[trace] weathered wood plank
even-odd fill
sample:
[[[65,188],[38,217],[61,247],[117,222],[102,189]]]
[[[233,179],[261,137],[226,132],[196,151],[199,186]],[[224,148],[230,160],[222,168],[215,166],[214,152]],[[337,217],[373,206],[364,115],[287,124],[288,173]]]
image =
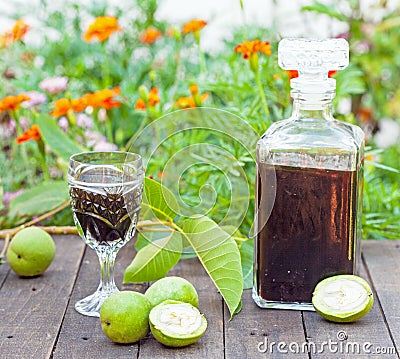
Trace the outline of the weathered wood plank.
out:
[[[400,241],[365,241],[363,244],[363,258],[367,267],[374,286],[377,292],[377,296],[388,326],[389,326],[394,345],[397,349],[398,356],[400,352],[400,303],[399,299],[400,291]]]
[[[8,274],[9,274],[10,268],[7,263],[6,260],[6,258],[4,258],[4,263],[0,265],[0,291],[3,285]],[[4,245],[4,241],[0,241],[1,244]],[[1,245],[0,247],[0,251],[2,249]]]
[[[2,358],[49,358],[56,340],[78,269],[84,246],[82,242],[68,236],[56,236],[56,255],[52,264],[42,276],[26,279],[20,278],[13,272],[9,273],[0,291],[0,316],[1,320],[0,333],[0,353]]]
[[[312,312],[304,312],[304,320],[307,336],[307,340],[311,343],[315,343],[315,347],[311,344],[311,358],[335,359],[339,357],[352,358],[376,358],[380,348],[389,348],[393,346],[378,303],[376,301],[370,313],[361,319],[353,323],[334,323],[326,321],[316,313]],[[371,284],[371,281],[363,265],[361,265],[360,276],[365,279]],[[386,358],[397,358],[397,354],[379,355],[379,357]],[[376,292],[374,294],[376,299]]]
[[[234,358],[256,358],[260,357],[277,358],[288,358],[287,354],[280,352],[277,348],[278,342],[285,342],[288,344],[292,342],[305,342],[305,336],[302,321],[301,311],[297,311],[270,309],[260,309],[254,302],[251,296],[251,290],[245,290],[242,299],[242,311],[230,321],[227,308],[225,308],[225,353],[227,359]],[[307,352],[306,354],[296,356],[296,358],[308,358]]]
[[[137,356],[138,350],[138,344],[126,345],[119,345],[113,343],[103,334],[100,323],[99,318],[84,316],[75,311],[74,306],[75,302],[89,295],[95,291],[98,285],[100,276],[100,265],[95,251],[87,247],[73,292],[66,312],[65,319],[62,325],[59,338],[56,344],[53,356],[54,359],[59,358],[78,359],[103,357],[116,358],[132,358]],[[134,255],[134,241],[131,241],[124,247],[120,251],[117,256],[115,268],[115,282],[121,290],[124,270],[131,261]],[[145,291],[145,285],[138,285],[134,286],[129,286],[129,290]]]
[[[162,359],[174,358],[191,359],[206,358],[215,359],[224,358],[223,316],[223,304],[221,295],[219,293],[197,258],[181,260],[168,275],[176,275],[181,276],[190,281],[195,287],[199,295],[199,309],[205,316],[208,323],[208,327],[203,337],[197,342],[187,347],[181,348],[168,348],[157,342],[151,335],[140,342],[139,357],[143,359],[164,358]]]
[[[400,266],[400,242],[378,241],[367,241],[363,243],[363,256],[366,267],[360,275],[372,283],[377,292],[374,308],[366,317],[353,324],[336,324],[325,321],[315,313],[305,312],[260,309],[253,302],[250,291],[244,291],[242,312],[230,322],[228,311],[216,289],[197,259],[182,260],[169,275],[180,275],[191,281],[199,291],[200,309],[205,315],[209,325],[205,335],[194,345],[179,349],[166,348],[157,342],[150,334],[138,344],[128,345],[117,345],[108,340],[102,332],[98,318],[88,318],[77,313],[73,307],[75,302],[95,290],[99,276],[99,264],[94,251],[87,249],[79,270],[79,265],[85,246],[81,238],[69,236],[55,236],[57,251],[55,260],[43,276],[30,279],[19,279],[9,268],[7,264],[0,266],[0,315],[2,319],[0,327],[0,358],[49,358],[53,353],[53,358],[91,358],[96,356],[127,358],[137,357],[142,358],[247,358],[266,357],[273,358],[286,357],[307,358],[308,353],[296,355],[290,351],[302,346],[307,337],[308,342],[316,343],[316,348],[321,350],[321,343],[326,342],[323,353],[309,355],[313,358],[366,357],[398,358],[398,352],[388,354],[376,353],[377,349],[391,350],[395,345],[399,351],[400,331],[400,305],[398,299],[400,291],[400,281],[398,277]],[[133,240],[119,253],[116,264],[116,281],[120,288],[124,270],[134,256]],[[143,292],[148,285],[125,285],[122,289],[131,289]],[[344,347],[328,346],[329,340],[348,345],[348,350],[337,351]],[[348,336],[347,342],[338,340],[337,336],[341,330]],[[365,342],[372,354],[364,353],[362,346]],[[355,355],[350,353],[360,345],[360,353]],[[284,342],[286,346],[278,350],[278,342]],[[271,354],[269,349],[272,342],[276,343]]]

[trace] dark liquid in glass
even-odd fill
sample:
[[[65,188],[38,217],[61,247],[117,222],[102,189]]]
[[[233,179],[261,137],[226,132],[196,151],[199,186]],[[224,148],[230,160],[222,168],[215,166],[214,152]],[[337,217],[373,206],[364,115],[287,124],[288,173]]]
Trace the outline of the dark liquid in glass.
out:
[[[78,229],[82,234],[87,244],[92,247],[104,244],[110,245],[130,239],[130,232],[134,232],[136,224],[137,214],[140,208],[141,198],[141,189],[140,185],[129,184],[129,182],[112,185],[106,183],[102,186],[90,185],[93,183],[110,181],[113,176],[109,174],[99,173],[90,173],[80,177],[80,181],[88,181],[87,185],[70,184],[70,188],[71,206],[74,214],[74,218]]]
[[[258,232],[255,243],[257,292],[264,300],[284,302],[310,302],[315,285],[322,279],[332,275],[353,273],[356,214],[356,172],[309,168],[305,168],[259,164],[258,169],[256,198],[258,202]],[[276,190],[276,197],[271,210],[271,198],[273,199]],[[269,180],[276,173],[276,183]]]

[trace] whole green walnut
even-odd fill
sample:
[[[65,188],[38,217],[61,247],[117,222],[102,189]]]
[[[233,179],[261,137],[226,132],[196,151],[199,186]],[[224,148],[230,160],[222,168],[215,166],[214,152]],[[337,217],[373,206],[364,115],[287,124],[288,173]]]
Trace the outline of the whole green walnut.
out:
[[[161,279],[157,281],[149,287],[145,293],[146,298],[148,299],[152,307],[157,305],[166,300],[174,300],[189,303],[197,308],[199,303],[198,296],[197,292],[195,288],[190,282],[183,278],[175,276],[169,276]]]
[[[32,277],[44,273],[54,259],[56,249],[54,241],[48,233],[37,227],[28,227],[21,230],[13,237],[6,254],[8,263],[13,271],[20,276],[25,277]]]
[[[108,338],[114,342],[127,344],[136,342],[145,337],[149,331],[149,322],[150,304],[144,295],[138,292],[132,291],[123,291],[113,294],[105,300],[100,309],[100,318],[102,330]]]

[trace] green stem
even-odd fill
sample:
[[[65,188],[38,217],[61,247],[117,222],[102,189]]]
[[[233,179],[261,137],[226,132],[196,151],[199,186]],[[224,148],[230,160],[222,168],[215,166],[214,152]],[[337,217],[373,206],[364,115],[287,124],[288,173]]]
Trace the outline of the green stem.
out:
[[[101,45],[103,56],[103,60],[101,65],[102,71],[102,75],[103,79],[102,84],[103,82],[103,88],[107,88],[111,83],[110,73],[109,68],[110,68],[109,63],[109,59],[107,51],[105,42],[104,41]]]
[[[43,172],[44,179],[47,181],[50,178],[49,171],[46,159],[45,145],[43,140],[44,139],[40,138],[36,141],[40,157],[40,161]]]
[[[42,166],[43,172],[44,180],[47,181],[50,179],[49,171],[45,155],[40,154],[40,161]]]
[[[266,115],[267,123],[268,124],[272,123],[271,122],[271,118],[270,113],[266,99],[264,91],[259,74],[258,70],[257,72],[254,72],[256,82],[259,92],[264,110]]]
[[[106,123],[106,134],[108,142],[113,143],[114,143],[114,139],[113,132],[112,122],[108,115],[107,114]]]
[[[131,137],[128,141],[123,149],[124,150],[130,150],[135,140],[137,139],[141,132],[144,128],[147,122],[147,117],[144,117],[139,127]]]
[[[200,33],[199,31],[195,31],[194,34],[195,41],[197,45],[199,57],[199,59],[200,73],[206,74],[206,66],[204,54],[201,49],[200,42]]]
[[[179,40],[176,40],[177,44],[175,56],[175,61],[176,67],[174,82],[172,86],[172,93],[171,98],[174,98],[175,95],[177,90],[179,80],[179,76],[181,69],[181,39],[177,39]]]
[[[20,230],[27,227],[34,225],[49,216],[65,208],[65,206],[63,205],[56,209],[43,215],[38,219],[28,222],[20,226],[13,228],[0,230],[0,239],[6,239],[6,242],[9,235],[9,240]],[[63,235],[70,234],[77,235],[78,233],[76,226],[36,226],[50,234],[58,235],[65,234]],[[137,224],[137,229],[139,232],[150,231],[156,229],[150,227],[163,226],[167,226],[171,228],[170,222],[162,221],[139,221]],[[168,229],[162,229],[165,233]]]
[[[202,52],[200,46],[198,46],[199,52],[200,65],[200,69],[201,73],[205,74],[206,72],[206,68],[205,57],[203,51]]]
[[[15,122],[16,122],[17,136],[20,136],[23,132],[22,128],[20,124],[19,117],[16,111],[10,111],[11,117],[14,118]],[[16,147],[20,150],[24,165],[25,168],[29,168],[28,156],[27,154],[26,147],[20,145]],[[29,184],[32,184],[32,181],[30,176],[28,176],[27,180]]]

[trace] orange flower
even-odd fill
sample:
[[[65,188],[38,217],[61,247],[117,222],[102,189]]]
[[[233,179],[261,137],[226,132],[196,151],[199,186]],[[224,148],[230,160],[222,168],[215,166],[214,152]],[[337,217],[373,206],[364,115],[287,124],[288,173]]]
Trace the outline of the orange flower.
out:
[[[67,114],[69,110],[73,109],[72,108],[70,100],[69,100],[66,98],[61,98],[54,103],[54,109],[52,113],[50,114],[54,117],[59,117]]]
[[[51,115],[55,117],[59,117],[67,114],[71,109],[75,112],[81,112],[89,106],[96,108],[100,108],[109,109],[121,106],[121,102],[114,99],[114,96],[120,95],[120,90],[117,86],[113,89],[105,89],[97,91],[93,93],[88,93],[80,98],[72,99],[62,98],[56,101],[54,105],[54,109]]]
[[[96,18],[93,23],[91,23],[86,31],[83,35],[84,42],[92,42],[96,37],[98,41],[102,42],[108,39],[111,35],[113,33],[117,31],[123,31],[118,24],[118,18],[111,16],[102,16]]]
[[[145,101],[141,98],[139,98],[136,103],[135,105],[135,109],[141,111],[146,110],[146,105]]]
[[[374,155],[373,154],[369,154],[365,156],[365,160],[369,161],[373,161],[374,159]]]
[[[91,94],[86,94],[83,98],[85,99],[87,106],[91,106],[95,108],[100,108],[109,109],[121,106],[121,102],[114,99],[114,96],[118,96],[121,92],[119,87],[116,87],[112,89],[105,89],[97,91]]]
[[[289,78],[290,79],[297,78],[299,75],[298,70],[289,70],[287,71]],[[328,73],[328,77],[330,78],[336,75],[337,73],[338,72],[334,70],[330,70]]]
[[[298,71],[296,70],[289,70],[287,71],[289,79],[297,78],[299,75]]]
[[[90,106],[95,107],[94,105],[96,101],[96,95],[95,97],[94,93],[86,93],[80,98],[85,102],[86,106]]]
[[[203,20],[199,20],[195,19],[185,23],[182,28],[182,34],[186,34],[192,32],[196,32],[200,31],[203,27],[207,25],[207,22]]]
[[[334,77],[337,73],[337,71],[335,70],[330,70],[328,73],[328,77],[330,78]]]
[[[151,27],[147,29],[139,34],[139,41],[144,44],[153,44],[158,38],[162,36],[162,33],[158,29]]]
[[[189,89],[192,95],[194,96],[199,93],[198,85],[197,84],[194,84],[190,85]]]
[[[195,101],[194,97],[180,97],[174,105],[174,107],[182,109],[198,107]],[[205,102],[208,97],[208,95],[209,94],[205,93],[201,95],[200,98],[201,103]]]
[[[17,144],[18,144],[32,140],[38,141],[41,137],[41,136],[38,125],[34,124],[34,125],[24,133],[17,138],[16,140]]]
[[[148,102],[149,106],[153,107],[158,103],[160,102],[160,99],[158,95],[158,88],[153,88],[149,91]]]
[[[182,97],[178,99],[174,105],[174,107],[183,109],[186,108],[191,108],[196,107],[196,105],[193,98],[191,97]]]
[[[14,111],[18,109],[21,103],[30,99],[30,97],[24,94],[18,94],[20,95],[12,96],[8,96],[3,98],[0,102],[0,112],[7,111],[9,110]]]
[[[147,98],[147,103],[150,107],[154,107],[160,102],[160,98],[158,94],[159,91],[158,88],[152,88],[149,92]],[[138,110],[146,110],[147,107],[146,104],[145,100],[143,98],[139,98],[136,103],[135,105],[135,109]]]
[[[29,25],[26,24],[23,19],[19,19],[15,24],[12,30],[12,34],[13,38],[14,41],[21,40],[23,40],[24,37],[27,32],[30,28]]]
[[[248,59],[250,56],[259,52],[263,53],[266,55],[270,56],[271,54],[271,46],[269,42],[267,41],[264,42],[257,39],[255,40],[248,41],[250,40],[248,40],[240,44],[235,47],[234,51],[238,53],[242,53],[244,59]]]
[[[85,98],[83,96],[82,98],[74,99],[73,98],[70,102],[71,108],[72,108],[74,112],[82,112],[87,106],[87,102]]]
[[[2,47],[6,47],[10,45],[14,42],[20,40],[22,41],[25,35],[30,28],[22,19],[18,19],[11,30],[7,31],[2,35],[0,37],[0,48]]]

